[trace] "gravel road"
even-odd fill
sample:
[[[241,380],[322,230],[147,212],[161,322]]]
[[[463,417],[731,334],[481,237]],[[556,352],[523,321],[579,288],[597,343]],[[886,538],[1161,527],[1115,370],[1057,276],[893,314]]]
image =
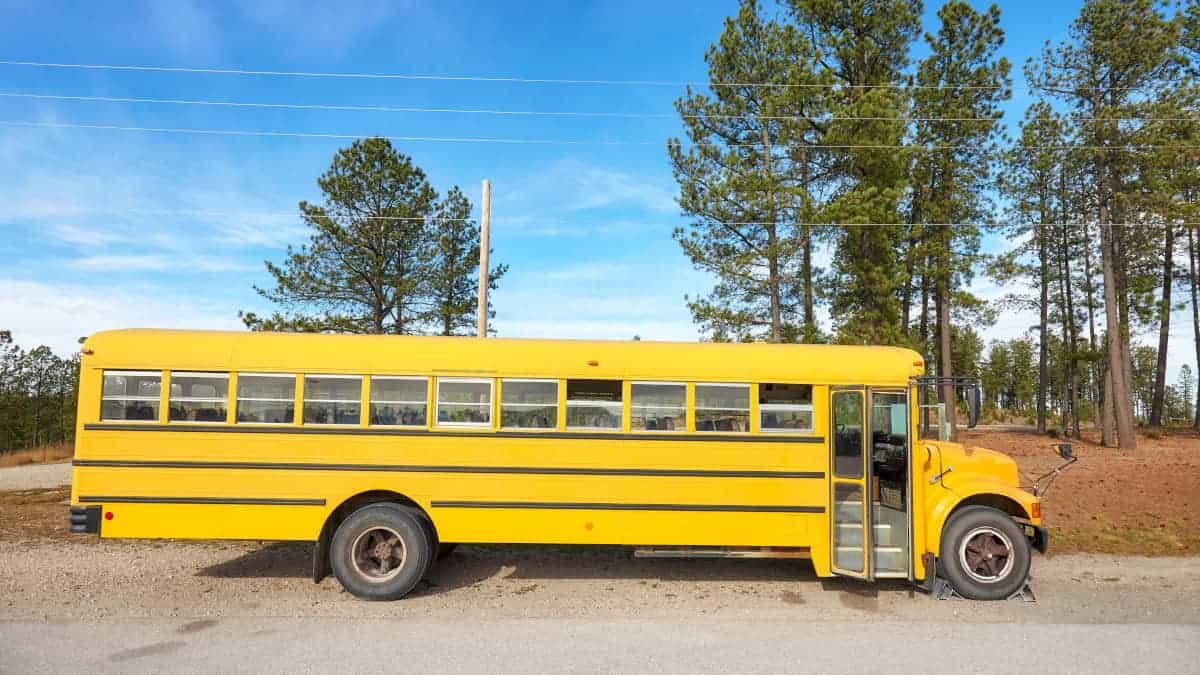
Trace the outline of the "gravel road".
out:
[[[52,488],[70,484],[72,466],[70,462],[33,464],[0,469],[0,492],[9,491]]]
[[[1037,557],[1033,572],[1038,603],[937,601],[915,593],[906,583],[865,584],[850,580],[817,580],[808,562],[784,560],[632,560],[625,549],[605,548],[464,546],[438,565],[411,598],[390,604],[355,601],[334,579],[311,583],[309,544],[211,543],[170,541],[104,540],[86,537],[57,541],[0,541],[0,619],[47,620],[312,616],[356,618],[409,617],[442,618],[570,617],[603,619],[693,616],[775,618],[805,621],[888,620],[1065,623],[1200,623],[1200,558],[1124,558],[1089,555]]]

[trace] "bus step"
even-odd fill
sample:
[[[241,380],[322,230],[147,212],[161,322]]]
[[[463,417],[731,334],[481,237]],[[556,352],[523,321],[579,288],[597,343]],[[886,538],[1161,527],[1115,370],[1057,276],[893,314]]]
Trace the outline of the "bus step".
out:
[[[655,547],[653,548],[639,548],[634,550],[634,557],[639,558],[787,558],[810,559],[810,550],[806,547]]]
[[[862,546],[862,525],[858,523],[838,523],[838,542],[843,545],[856,546]],[[875,523],[873,527],[874,537],[873,542],[878,545],[893,545],[893,529],[891,524],[885,523]]]

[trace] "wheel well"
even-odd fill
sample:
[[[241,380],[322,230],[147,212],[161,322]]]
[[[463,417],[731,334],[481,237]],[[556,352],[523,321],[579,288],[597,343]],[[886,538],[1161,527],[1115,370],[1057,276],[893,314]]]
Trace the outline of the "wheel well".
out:
[[[960,510],[969,506],[984,506],[994,508],[1009,514],[1015,518],[1028,518],[1028,515],[1018,502],[1002,495],[992,494],[976,494],[964,499],[956,505],[946,519],[946,523]]]
[[[377,503],[396,503],[416,509],[423,515],[436,534],[432,519],[418,503],[402,494],[386,490],[372,490],[349,497],[334,509],[327,518],[324,524],[314,547],[313,560],[313,580],[318,583],[331,572],[328,557],[329,544],[334,532],[344,519],[356,510],[364,506]]]

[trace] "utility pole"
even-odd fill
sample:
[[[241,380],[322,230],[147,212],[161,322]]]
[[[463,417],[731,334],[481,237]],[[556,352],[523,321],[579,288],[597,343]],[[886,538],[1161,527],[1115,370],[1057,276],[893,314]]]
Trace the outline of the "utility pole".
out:
[[[488,302],[488,257],[490,245],[489,240],[491,200],[491,186],[490,181],[485,179],[482,184],[481,217],[480,247],[479,262],[480,267],[479,274],[477,318],[477,337],[486,338],[487,334]]]

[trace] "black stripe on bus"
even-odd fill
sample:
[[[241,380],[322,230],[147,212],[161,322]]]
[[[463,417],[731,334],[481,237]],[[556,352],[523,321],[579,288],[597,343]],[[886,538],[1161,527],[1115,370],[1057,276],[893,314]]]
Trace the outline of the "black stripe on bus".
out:
[[[823,444],[825,437],[778,434],[757,435],[714,432],[679,433],[661,432],[628,433],[614,432],[528,431],[433,431],[426,429],[401,429],[348,427],[348,428],[304,426],[170,424],[86,423],[83,429],[90,431],[194,432],[217,433],[286,434],[392,436],[427,436],[438,437],[555,439],[699,442],[786,443]]]
[[[604,502],[534,502],[512,501],[448,501],[431,501],[432,508],[524,509],[567,510],[612,510],[657,511],[712,512],[756,512],[779,513],[811,513],[818,514],[826,512],[823,506],[761,505],[689,504],[608,503]]]
[[[143,496],[99,496],[90,495],[78,497],[79,502],[118,503],[182,504],[231,505],[267,505],[290,506],[326,506],[326,499],[290,498],[237,498],[215,497],[165,497]]]
[[[608,476],[747,478],[820,479],[826,477],[822,471],[775,471],[612,468],[565,467],[482,466],[357,464],[246,462],[140,460],[107,460],[75,459],[72,465],[80,467],[204,469],[349,471],[382,472],[485,474],[573,475]]]

